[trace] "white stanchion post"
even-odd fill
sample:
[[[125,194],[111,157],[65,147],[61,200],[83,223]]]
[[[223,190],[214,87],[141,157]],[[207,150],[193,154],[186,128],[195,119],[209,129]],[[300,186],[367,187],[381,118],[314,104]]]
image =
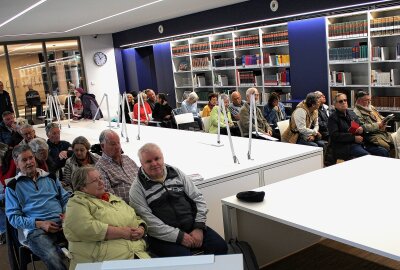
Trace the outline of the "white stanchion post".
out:
[[[60,128],[61,128],[60,117],[59,113],[59,109],[55,99],[57,97],[53,96],[50,96],[50,101],[52,105],[52,111],[53,109],[55,110],[56,118],[57,121]]]
[[[67,100],[68,114],[68,128],[72,127],[70,126],[71,118],[71,113],[73,116],[73,108],[72,97],[70,93],[70,91],[69,91],[67,96]]]
[[[223,106],[221,99],[221,97],[222,96],[218,95],[218,123],[217,138],[217,143],[219,144],[221,143],[220,138],[220,118],[221,110],[221,106]]]
[[[121,117],[121,115],[125,115],[123,114],[124,108],[122,107],[123,101],[122,103],[123,97],[123,95],[121,100],[121,95],[119,95],[119,97],[118,104],[120,105],[118,109],[118,116],[117,127],[118,129],[120,125],[119,120],[119,119],[123,119]]]
[[[61,103],[59,99],[57,94],[56,93],[53,97],[55,105],[57,109],[56,111],[57,115],[58,124],[60,129],[61,129],[61,110],[62,108]]]
[[[99,114],[101,106],[105,98],[106,100],[107,111],[108,119],[108,127],[110,128],[114,127],[111,124],[111,120],[109,107],[108,94],[105,93],[102,98],[95,115],[92,120],[93,120],[94,123],[96,119],[98,114]]]
[[[226,110],[225,105],[220,103],[222,107],[224,118],[225,123],[226,127],[231,150],[232,156],[234,163],[240,164],[240,163],[235,153],[231,135],[230,128],[229,124]],[[220,96],[219,99],[221,99]]]
[[[141,92],[139,92],[138,95],[138,120],[137,118],[138,124],[138,131],[137,140],[140,140],[140,121],[141,123],[140,118],[140,110],[141,100],[144,101],[141,98]]]
[[[124,116],[120,119],[122,119],[121,133],[121,137],[124,137],[124,133],[125,131],[126,141],[127,142],[129,142],[129,138],[128,135],[126,122],[125,115],[125,109],[124,102],[127,98],[126,94],[125,92],[122,96],[122,99],[120,99],[121,101],[120,106],[122,110],[122,115]]]
[[[250,161],[252,159],[251,156],[252,138],[252,134],[253,120],[253,114],[254,100],[254,95],[253,93],[250,97],[249,120],[249,134],[248,151],[247,156]]]

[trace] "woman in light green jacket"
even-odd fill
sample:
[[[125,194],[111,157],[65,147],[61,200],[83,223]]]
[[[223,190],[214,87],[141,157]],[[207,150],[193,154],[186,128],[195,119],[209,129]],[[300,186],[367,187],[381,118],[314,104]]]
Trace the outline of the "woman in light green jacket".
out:
[[[63,225],[65,236],[69,243],[69,250],[73,257],[70,264],[70,269],[74,269],[78,263],[100,262],[110,260],[117,260],[143,258],[151,258],[146,251],[146,244],[143,238],[147,229],[145,222],[136,214],[134,209],[128,205],[120,198],[105,192],[103,181],[98,171],[93,167],[84,166],[77,169],[72,175],[72,184],[75,191],[74,195],[68,202]]]
[[[232,135],[235,136],[240,136],[240,131],[238,127],[234,125],[229,108],[229,96],[225,94],[221,94],[221,99],[224,104],[228,120],[228,124]],[[218,132],[218,110],[219,106],[214,106],[211,112],[210,117],[210,124],[209,133],[217,134]],[[227,135],[227,131],[224,114],[223,113],[222,109],[221,107],[220,116],[220,122],[221,134]]]

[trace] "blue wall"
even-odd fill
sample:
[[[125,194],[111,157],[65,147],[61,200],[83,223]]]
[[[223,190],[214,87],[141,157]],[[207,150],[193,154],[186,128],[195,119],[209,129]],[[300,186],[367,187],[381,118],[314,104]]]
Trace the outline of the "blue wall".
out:
[[[296,21],[288,23],[290,60],[290,71],[292,90],[292,99],[304,99],[307,93],[318,90],[328,96],[328,80],[327,57],[326,30],[325,19],[323,18],[316,18],[306,20]]]
[[[138,88],[137,90],[141,91],[149,88],[152,89],[157,89],[157,81],[155,72],[155,66],[153,54],[153,46],[145,47],[135,49],[136,55],[135,54],[136,64],[137,77],[138,83]]]
[[[167,43],[155,44],[153,48],[155,67],[155,71],[158,89],[156,90],[163,93],[168,94],[168,103],[174,108],[176,104],[175,99],[175,93],[173,77],[173,68],[171,59],[170,44],[168,41]]]
[[[119,64],[123,66],[123,68],[122,72],[118,66],[118,62],[117,65],[117,69],[118,77],[119,81],[121,77],[120,85],[123,82],[125,85],[124,89],[129,92],[132,91],[139,91],[139,87],[137,75],[136,62],[136,50],[134,49],[126,49],[121,51],[122,59],[122,63]]]

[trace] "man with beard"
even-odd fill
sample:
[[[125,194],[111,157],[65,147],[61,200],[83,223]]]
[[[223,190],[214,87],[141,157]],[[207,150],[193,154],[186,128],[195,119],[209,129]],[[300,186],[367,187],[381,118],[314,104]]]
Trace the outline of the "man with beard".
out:
[[[358,91],[356,94],[356,104],[354,110],[355,114],[359,117],[360,123],[364,126],[366,135],[365,136],[365,142],[383,148],[388,152],[388,156],[391,149],[394,149],[394,145],[392,137],[386,130],[387,122],[383,121],[384,117],[380,115],[378,111],[371,104],[371,96],[367,92],[363,91]]]

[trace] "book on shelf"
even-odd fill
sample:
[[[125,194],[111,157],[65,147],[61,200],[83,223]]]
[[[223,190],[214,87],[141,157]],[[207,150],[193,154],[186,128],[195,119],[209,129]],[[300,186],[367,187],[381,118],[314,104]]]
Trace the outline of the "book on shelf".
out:
[[[217,74],[215,77],[216,80],[215,85],[218,86],[226,86],[230,85],[228,83],[228,76],[224,74]]]
[[[256,54],[252,55],[242,55],[241,60],[242,58],[242,65],[243,67],[248,66],[260,65],[260,56],[259,54]]]
[[[372,19],[370,21],[370,28],[371,36],[377,36],[386,35],[399,34],[400,32],[400,16],[387,16],[389,17],[384,17]]]
[[[211,47],[213,51],[224,50],[233,49],[233,42],[232,38],[225,38],[227,39],[222,39],[214,41],[211,42]]]
[[[397,43],[396,46],[396,60],[399,60],[400,58],[400,43]]]
[[[216,67],[234,67],[235,65],[235,59],[233,58],[227,58],[223,57],[220,55],[214,55],[213,58],[213,66]]]
[[[172,52],[173,56],[177,56],[189,54],[189,45],[180,45],[172,47]]]
[[[202,57],[198,58],[193,58],[192,61],[192,69],[195,70],[201,70],[208,69],[210,68],[210,64],[209,57]]]
[[[367,20],[359,20],[355,21],[343,22],[331,24],[328,27],[328,32],[329,38],[335,38],[339,39],[343,38],[360,37],[366,37],[368,32],[368,25]]]
[[[391,86],[400,85],[400,78],[399,69],[391,69],[390,71],[372,70],[371,71],[371,84],[375,86]]]
[[[399,69],[391,69],[390,72],[390,78],[391,84],[392,86],[399,85],[400,85],[400,78]]]
[[[389,47],[387,47],[373,46],[371,52],[372,50],[372,60],[375,61],[383,61],[388,60],[390,59],[389,54]]]
[[[235,44],[236,48],[255,47],[259,46],[259,35],[257,34],[255,35],[251,35],[236,37],[235,40]]]
[[[330,74],[330,80],[332,85],[337,85],[342,86],[351,85],[352,83],[352,79],[351,72],[335,71],[331,71]]]
[[[191,53],[195,53],[208,52],[209,50],[209,43],[207,42],[200,42],[202,43],[198,43],[192,44],[190,45],[191,51]]]
[[[288,31],[286,30],[282,30],[284,31],[279,31],[267,33],[263,33],[262,36],[263,45],[266,46],[289,43],[288,42]]]
[[[371,99],[372,103],[376,108],[380,110],[384,110],[399,111],[400,109],[400,96],[372,96]]]

